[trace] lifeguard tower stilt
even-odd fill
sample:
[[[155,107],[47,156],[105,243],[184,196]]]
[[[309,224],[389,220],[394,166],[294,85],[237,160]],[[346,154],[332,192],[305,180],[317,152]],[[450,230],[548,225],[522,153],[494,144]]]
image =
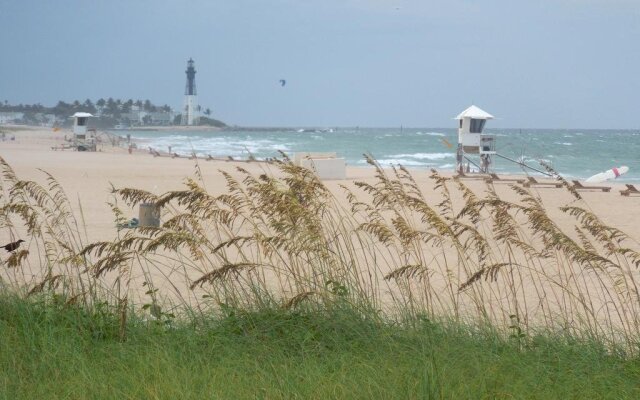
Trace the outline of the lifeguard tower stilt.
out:
[[[495,147],[495,137],[492,135],[486,135],[482,133],[487,120],[495,118],[492,115],[473,105],[460,113],[455,119],[459,120],[458,135],[458,144],[456,158],[456,170],[459,174],[463,174],[468,171],[469,163],[465,169],[465,158],[468,162],[472,161],[465,155],[479,155],[479,172],[484,173],[488,173],[491,166],[492,159],[492,155],[496,154]]]

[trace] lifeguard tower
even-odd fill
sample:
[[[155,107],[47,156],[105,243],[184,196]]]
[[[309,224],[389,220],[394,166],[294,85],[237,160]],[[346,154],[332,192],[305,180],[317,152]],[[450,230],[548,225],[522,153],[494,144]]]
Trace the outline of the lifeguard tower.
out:
[[[458,133],[458,141],[456,170],[459,174],[463,174],[469,170],[469,163],[474,163],[465,155],[479,155],[479,172],[484,173],[488,173],[491,165],[492,156],[496,154],[495,145],[495,137],[492,135],[487,135],[482,133],[487,120],[495,118],[492,115],[473,105],[460,113],[455,119],[459,120]],[[465,168],[465,158],[467,161],[467,168]]]
[[[96,151],[96,142],[94,137],[88,135],[88,124],[89,118],[94,117],[92,114],[84,112],[77,112],[70,118],[74,118],[73,129],[73,144],[77,151]]]

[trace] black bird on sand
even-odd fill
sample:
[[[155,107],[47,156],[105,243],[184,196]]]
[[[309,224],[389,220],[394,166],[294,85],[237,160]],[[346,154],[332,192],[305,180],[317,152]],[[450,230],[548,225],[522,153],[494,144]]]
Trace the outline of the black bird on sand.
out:
[[[20,239],[20,240],[10,243],[0,247],[4,248],[7,252],[11,252],[17,249],[24,240]]]

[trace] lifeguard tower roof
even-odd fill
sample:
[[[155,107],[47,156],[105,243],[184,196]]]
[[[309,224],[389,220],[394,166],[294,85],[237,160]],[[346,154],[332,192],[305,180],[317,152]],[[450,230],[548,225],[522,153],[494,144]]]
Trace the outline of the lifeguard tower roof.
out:
[[[495,118],[492,115],[486,112],[475,105],[472,105],[466,109],[459,114],[455,119],[457,120],[461,120],[465,118],[480,119],[484,119],[486,120]]]
[[[70,117],[72,118],[76,118],[89,117],[93,117],[93,115],[89,113],[83,112],[76,112],[75,114]]]

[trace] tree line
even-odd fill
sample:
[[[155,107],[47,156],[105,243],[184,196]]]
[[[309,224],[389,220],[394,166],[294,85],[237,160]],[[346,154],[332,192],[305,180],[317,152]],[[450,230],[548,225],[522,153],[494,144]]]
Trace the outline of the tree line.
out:
[[[149,112],[171,112],[171,107],[166,104],[159,106],[154,104],[149,100],[135,100],[131,99],[125,100],[109,97],[108,99],[100,98],[95,103],[89,99],[82,101],[78,100],[68,103],[60,99],[54,107],[46,107],[39,103],[33,104],[19,104],[15,105],[11,104],[6,100],[0,103],[0,111],[31,113],[42,113],[53,114],[57,116],[66,117],[76,112],[83,112],[96,113],[100,110],[101,114],[118,118],[121,114],[131,112],[133,107],[137,106],[139,110],[143,110]]]
[[[0,101],[0,112],[19,112],[24,114],[22,119],[23,123],[34,124],[44,123],[45,119],[40,114],[52,114],[64,124],[70,124],[68,117],[77,112],[88,112],[95,115],[99,114],[100,118],[95,120],[94,124],[100,127],[107,127],[122,123],[128,124],[129,120],[126,114],[132,111],[135,106],[139,110],[149,112],[172,112],[171,107],[166,104],[160,106],[153,104],[150,100],[116,99],[110,97],[106,99],[101,98],[94,102],[89,99],[83,101],[77,100],[69,103],[61,100],[53,107],[44,106],[40,103],[32,104],[10,104],[8,100]],[[212,111],[208,108],[203,110],[199,108],[203,115],[200,119],[200,124],[221,127],[227,126],[224,122],[211,118]],[[174,117],[172,123],[178,126],[181,122],[181,116],[178,112]],[[144,124],[152,123],[152,118],[147,115],[144,119]]]

